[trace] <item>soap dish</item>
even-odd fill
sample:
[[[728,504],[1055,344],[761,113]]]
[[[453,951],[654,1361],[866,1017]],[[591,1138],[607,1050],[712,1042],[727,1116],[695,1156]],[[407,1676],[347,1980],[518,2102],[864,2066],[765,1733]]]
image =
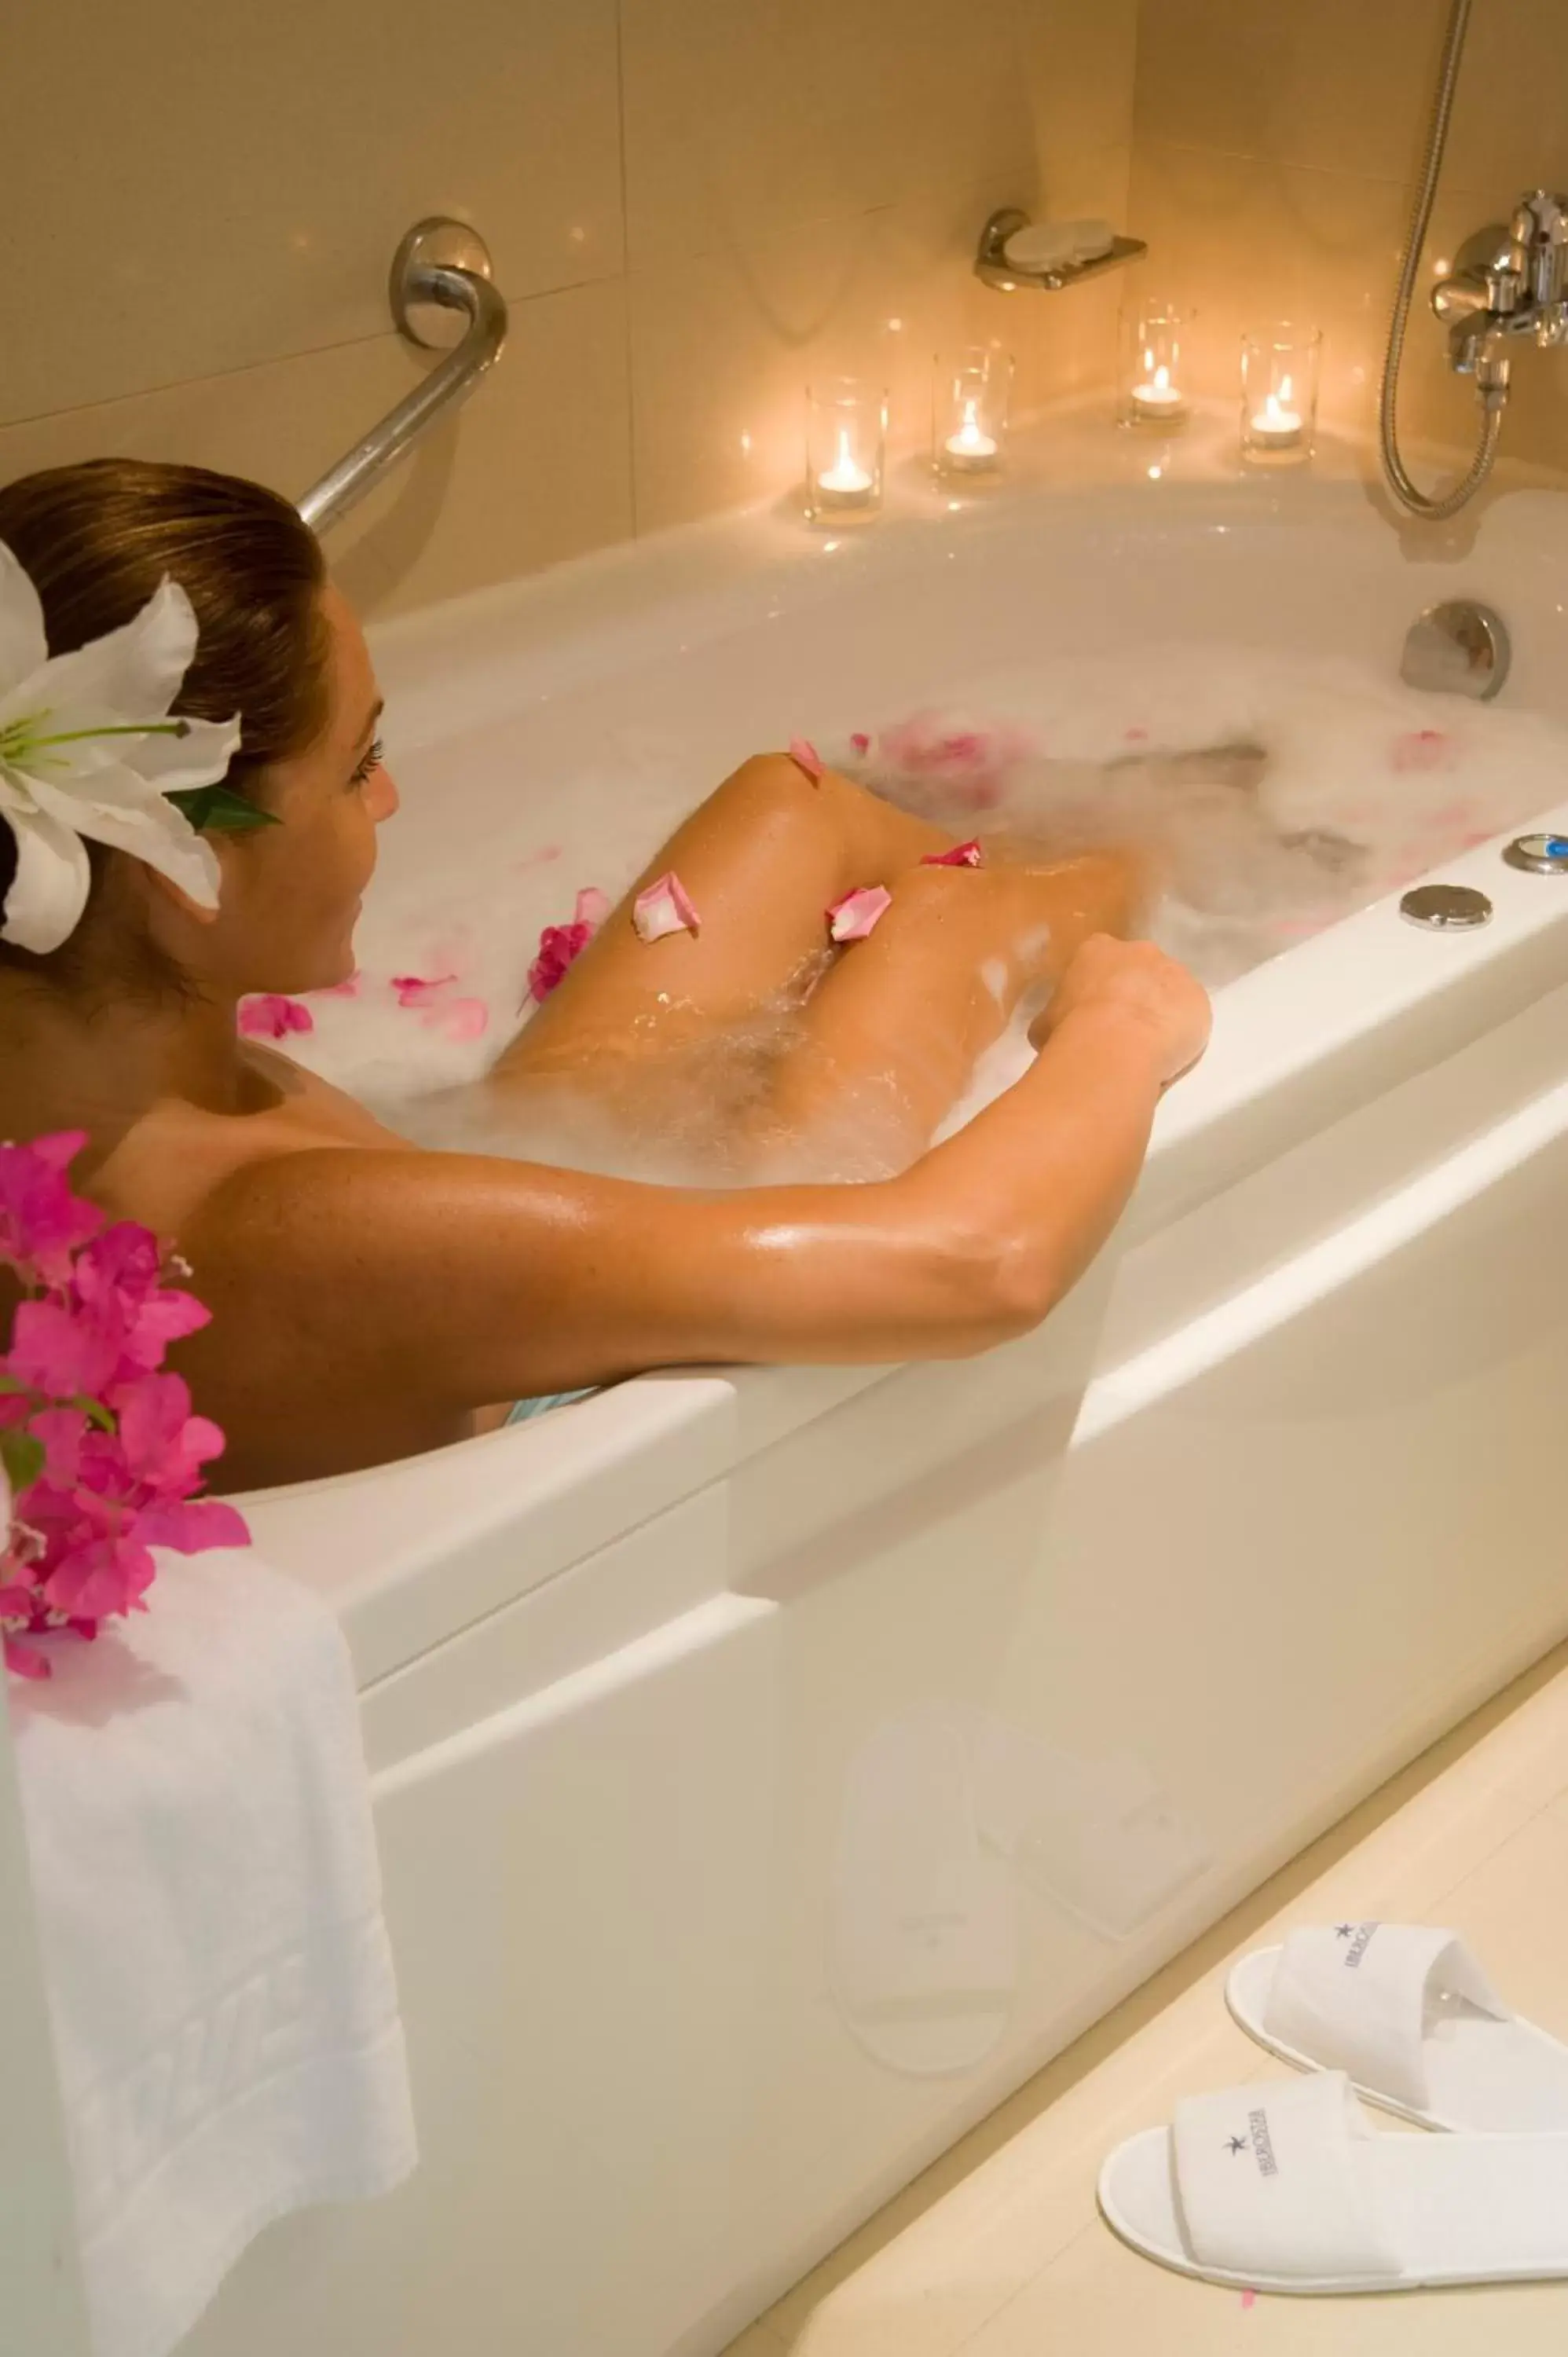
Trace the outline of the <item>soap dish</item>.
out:
[[[1007,206],[993,213],[983,230],[973,269],[983,282],[1003,292],[1031,287],[1051,292],[1131,262],[1147,253],[1145,242],[1113,233],[1110,224],[1094,219],[1034,225],[1021,209]]]

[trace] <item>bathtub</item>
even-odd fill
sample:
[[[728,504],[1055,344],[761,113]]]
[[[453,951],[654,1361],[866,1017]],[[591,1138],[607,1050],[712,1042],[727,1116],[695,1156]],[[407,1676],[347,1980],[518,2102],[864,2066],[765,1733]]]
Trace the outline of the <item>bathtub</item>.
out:
[[[188,2344],[189,2357],[254,2357],[285,2346],[361,2357],[461,2345],[467,2357],[706,2357],[980,2116],[1390,1772],[1568,1631],[1568,1574],[1555,1476],[1568,1382],[1568,881],[1514,872],[1488,843],[1444,871],[1492,897],[1494,921],[1472,935],[1420,932],[1382,902],[1224,989],[1208,1060],[1163,1106],[1144,1180],[1112,1248],[1041,1332],[963,1365],[661,1374],[445,1454],[248,1501],[257,1544],[339,1611],[357,1666],[424,2157],[415,2179],[385,2202],[285,2222],[249,2255]],[[913,488],[880,526],[830,548],[779,513],[730,520],[395,624],[374,645],[403,759],[402,857],[441,868],[455,795],[489,811],[633,746],[707,780],[863,694],[886,707],[999,652],[1100,652],[1182,623],[1229,642],[1397,657],[1407,623],[1439,594],[1476,593],[1502,608],[1516,644],[1509,698],[1568,716],[1568,554],[1560,495],[1521,490],[1496,502],[1476,537],[1400,537],[1352,481],[1150,478],[1141,457],[1118,481],[1043,480],[960,510]]]

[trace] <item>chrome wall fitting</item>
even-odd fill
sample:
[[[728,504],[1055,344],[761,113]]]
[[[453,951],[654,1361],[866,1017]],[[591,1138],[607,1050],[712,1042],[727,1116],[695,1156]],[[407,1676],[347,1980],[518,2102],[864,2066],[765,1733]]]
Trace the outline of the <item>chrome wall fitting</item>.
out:
[[[1458,694],[1477,700],[1490,700],[1498,694],[1508,676],[1511,662],[1511,643],[1506,625],[1497,611],[1472,599],[1446,600],[1426,608],[1408,631],[1401,662],[1401,676],[1408,684],[1423,690]]]
[[[1493,906],[1487,895],[1471,887],[1439,883],[1414,888],[1404,894],[1399,904],[1401,915],[1412,924],[1429,930],[1475,930],[1491,921]]]
[[[1568,837],[1546,833],[1533,833],[1516,837],[1504,848],[1501,856],[1508,865],[1526,872],[1543,875],[1568,875]]]
[[[1008,292],[1027,288],[1054,292],[1134,261],[1148,252],[1145,242],[1120,235],[1113,238],[1110,252],[1090,259],[1036,270],[1009,263],[1005,251],[1008,240],[1031,225],[1029,215],[1017,207],[1005,207],[992,213],[983,229],[974,264],[975,274],[985,284],[1000,291]]]
[[[393,319],[402,333],[424,349],[452,348],[427,377],[380,420],[297,503],[302,519],[319,534],[347,512],[439,418],[466,399],[499,358],[508,331],[507,306],[492,281],[489,251],[478,232],[460,222],[434,216],[418,223],[403,238],[393,260],[388,294]]]

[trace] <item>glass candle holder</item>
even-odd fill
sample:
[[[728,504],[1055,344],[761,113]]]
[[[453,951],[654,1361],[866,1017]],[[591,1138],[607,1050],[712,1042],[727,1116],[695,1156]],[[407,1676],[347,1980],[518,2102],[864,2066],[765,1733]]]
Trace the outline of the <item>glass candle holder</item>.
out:
[[[808,389],[806,414],[806,514],[812,521],[839,522],[865,517],[876,511],[882,502],[887,422],[886,392],[855,378],[835,378]]]
[[[1147,304],[1137,315],[1129,315],[1123,323],[1122,422],[1167,433],[1179,428],[1187,419],[1188,407],[1183,371],[1182,340],[1185,323],[1181,314],[1167,304]]]
[[[1242,457],[1251,463],[1271,464],[1304,462],[1313,455],[1322,335],[1316,327],[1279,323],[1244,335],[1241,342],[1240,436]]]
[[[1002,468],[1015,362],[1012,355],[997,346],[978,346],[934,358],[932,387],[932,465],[940,475],[972,477],[994,475]]]

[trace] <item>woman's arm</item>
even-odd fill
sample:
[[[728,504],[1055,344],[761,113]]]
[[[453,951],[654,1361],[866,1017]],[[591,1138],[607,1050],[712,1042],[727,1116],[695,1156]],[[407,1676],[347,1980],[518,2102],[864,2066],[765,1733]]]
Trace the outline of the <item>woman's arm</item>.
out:
[[[1110,1232],[1137,1178],[1160,1089],[1202,1050],[1208,1002],[1192,978],[1145,944],[1091,942],[1060,988],[1039,1059],[1014,1087],[898,1178],[859,1186],[789,1186],[715,1193],[653,1187],[477,1157],[316,1148],[245,1168],[209,1199],[193,1232],[181,1239],[218,1318],[246,1332],[249,1383],[301,1392],[351,1383],[367,1401],[381,1393],[454,1410],[607,1380],[650,1366],[721,1361],[877,1361],[969,1354],[1028,1329],[1067,1291]]]

